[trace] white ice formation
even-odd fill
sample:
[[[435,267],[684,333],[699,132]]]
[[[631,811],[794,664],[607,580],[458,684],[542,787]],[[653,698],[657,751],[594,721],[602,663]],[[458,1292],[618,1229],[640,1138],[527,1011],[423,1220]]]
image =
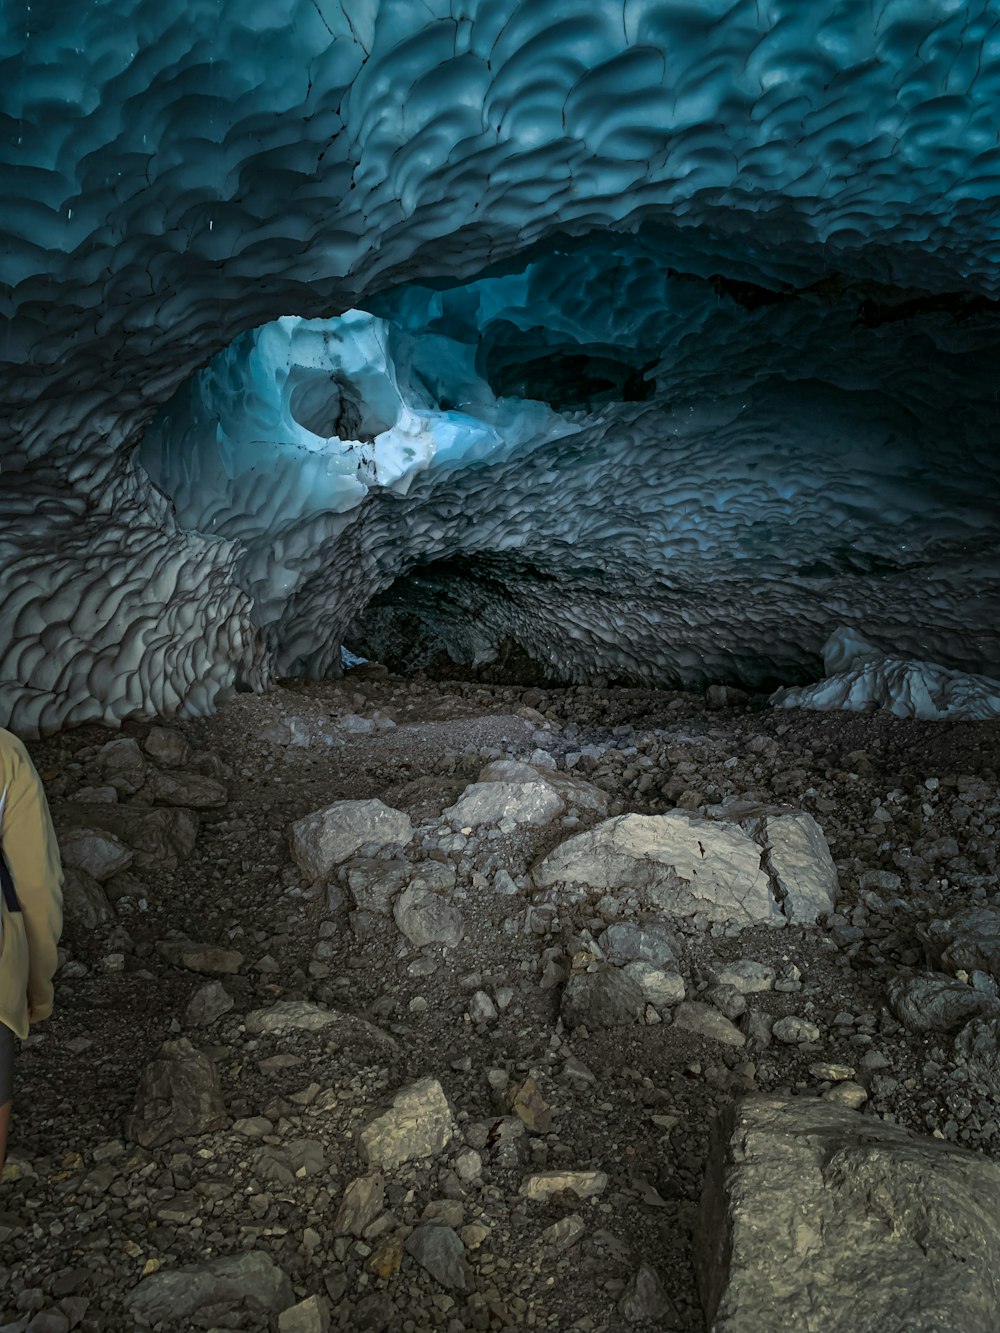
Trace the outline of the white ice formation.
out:
[[[823,711],[847,710],[860,712],[883,710],[897,717],[934,721],[941,720],[986,721],[1000,719],[1000,680],[951,670],[935,663],[909,659],[884,652],[843,626],[832,635],[824,649],[826,678],[810,686],[778,689],[770,700],[775,706]]]
[[[993,671],[1000,656],[995,365],[999,339],[1000,50],[994,1],[748,0],[230,0],[82,5],[36,0],[0,12],[3,333],[0,337],[0,719],[27,733],[87,720],[208,710],[233,687],[262,688],[273,673],[338,671],[342,643],[415,665],[444,654],[468,665],[492,661],[511,641],[555,678],[675,682],[809,680],[830,630],[845,622],[904,655],[965,672]]]

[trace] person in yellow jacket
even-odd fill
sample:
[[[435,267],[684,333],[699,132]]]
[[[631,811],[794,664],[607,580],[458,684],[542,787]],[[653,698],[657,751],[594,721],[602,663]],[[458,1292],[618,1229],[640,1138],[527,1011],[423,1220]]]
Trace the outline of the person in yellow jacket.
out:
[[[16,1042],[27,1035],[30,1024],[48,1018],[53,1008],[53,977],[57,964],[57,946],[62,924],[62,875],[58,846],[42,784],[23,744],[12,734],[0,728],[0,922],[0,1138],[0,1170],[2,1174],[13,1091],[13,1073]]]

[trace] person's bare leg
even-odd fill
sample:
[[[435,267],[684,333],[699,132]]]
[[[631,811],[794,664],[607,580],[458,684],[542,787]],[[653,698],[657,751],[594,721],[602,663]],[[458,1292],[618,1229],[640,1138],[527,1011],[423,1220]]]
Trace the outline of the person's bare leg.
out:
[[[12,1103],[8,1100],[0,1109],[0,1180],[2,1180],[2,1175],[6,1151],[8,1126]]]

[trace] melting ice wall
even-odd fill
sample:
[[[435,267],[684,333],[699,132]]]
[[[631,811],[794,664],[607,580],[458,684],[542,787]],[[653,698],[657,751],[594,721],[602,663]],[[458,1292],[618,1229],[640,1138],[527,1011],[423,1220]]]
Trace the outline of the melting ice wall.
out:
[[[996,661],[995,398],[998,166],[994,5],[644,0],[395,3],[197,0],[182,7],[125,0],[78,8],[41,0],[0,19],[6,233],[0,259],[7,322],[0,343],[4,412],[0,450],[0,715],[27,732],[68,721],[207,708],[236,683],[260,686],[274,668],[325,669],[340,630],[374,596],[369,630],[395,642],[408,607],[428,643],[481,659],[509,636],[571,677],[594,670],[651,678],[766,677],[802,666],[842,620],[887,645],[979,671]],[[356,344],[380,349],[350,368],[302,323],[252,332],[290,314],[309,321],[360,308],[378,317]],[[319,469],[339,476],[335,500],[319,502]],[[254,446],[274,486],[247,480]]]

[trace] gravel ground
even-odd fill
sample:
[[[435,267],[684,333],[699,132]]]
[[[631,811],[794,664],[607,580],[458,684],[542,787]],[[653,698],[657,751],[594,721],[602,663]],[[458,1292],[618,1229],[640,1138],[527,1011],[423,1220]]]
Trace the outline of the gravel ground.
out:
[[[297,1298],[323,1297],[335,1328],[404,1330],[551,1329],[596,1333],[644,1326],[696,1331],[704,1327],[694,1276],[697,1212],[709,1136],[721,1108],[745,1090],[834,1095],[839,1081],[857,1088],[862,1111],[994,1156],[1000,1151],[999,1089],[956,1054],[949,1034],[905,1028],[888,1006],[888,983],[927,970],[918,927],[969,905],[1000,905],[995,847],[1000,814],[998,727],[772,710],[753,698],[711,709],[703,696],[631,690],[547,689],[404,681],[370,666],[338,682],[290,684],[265,697],[241,695],[216,716],[172,725],[193,750],[184,767],[225,784],[226,805],[202,810],[195,851],[175,869],[132,866],[104,884],[114,912],[103,924],[69,921],[54,1018],[23,1046],[8,1171],[0,1188],[0,1325],[43,1332],[140,1328],[128,1296],[151,1275],[251,1250],[264,1251],[290,1279]],[[840,873],[837,910],[815,928],[729,930],[697,920],[673,924],[687,998],[732,1003],[712,987],[724,963],[747,958],[774,968],[775,986],[746,997],[743,1046],[729,1046],[673,1024],[669,1008],[629,1027],[568,1029],[560,1017],[561,982],[573,950],[613,919],[608,903],[571,900],[554,913],[533,909],[528,867],[554,846],[603,816],[586,809],[546,824],[455,835],[440,813],[498,756],[528,760],[538,749],[608,795],[608,812],[704,811],[732,797],[808,811],[822,826]],[[343,873],[308,884],[289,853],[291,823],[335,801],[372,798],[408,813],[418,829],[408,861],[451,866],[465,934],[455,948],[411,945],[389,917],[356,913]],[[455,1115],[455,1138],[441,1154],[386,1170],[384,1208],[366,1235],[337,1235],[334,1219],[348,1183],[367,1174],[358,1134],[398,1089],[428,1076],[439,1081]],[[123,1135],[143,1072],[163,1042],[185,1034],[216,1063],[227,1126],[143,1148]],[[32,745],[61,829],[74,796],[102,781],[101,747],[122,734],[144,743],[150,728],[136,723],[117,733],[89,726]],[[187,1004],[211,977],[166,959],[156,945],[178,937],[239,952],[238,971],[218,975],[234,1006],[207,1026],[191,1027]],[[246,1013],[297,997],[367,1020],[343,1036],[320,1032],[250,1035]],[[466,1286],[442,1283],[400,1244],[426,1219],[449,1225],[464,1245]],[[591,1199],[562,1192],[540,1203],[518,1193],[532,1171],[604,1171],[608,1185]],[[278,1323],[220,1300],[163,1327],[267,1328]],[[814,1025],[814,1038],[787,1043],[770,1036],[768,1020],[790,1016]],[[660,1284],[637,1297],[634,1279],[648,1265]],[[497,872],[511,875],[511,892],[496,891]]]

